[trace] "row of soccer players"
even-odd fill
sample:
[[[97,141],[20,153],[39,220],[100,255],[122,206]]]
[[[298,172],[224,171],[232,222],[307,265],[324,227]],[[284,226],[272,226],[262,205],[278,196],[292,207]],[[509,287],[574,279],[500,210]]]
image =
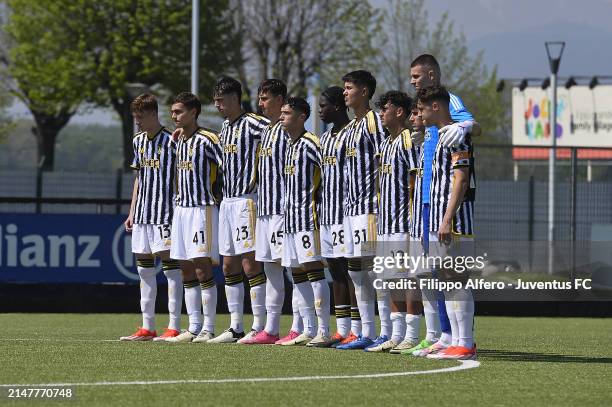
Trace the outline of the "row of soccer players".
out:
[[[138,170],[130,214],[125,227],[133,232],[132,242],[141,278],[142,329],[123,340],[157,340],[225,343],[301,345],[409,353],[429,357],[463,359],[476,356],[472,333],[473,303],[469,290],[446,292],[446,306],[434,290],[422,290],[422,304],[414,295],[392,300],[387,290],[372,290],[372,258],[377,252],[372,242],[418,242],[426,253],[447,254],[458,239],[472,239],[473,195],[470,179],[473,175],[473,154],[469,134],[480,130],[459,99],[439,86],[440,70],[435,58],[424,54],[411,64],[411,77],[418,94],[418,105],[402,92],[386,92],[379,101],[381,116],[369,108],[377,82],[368,71],[355,71],[343,76],[344,88],[332,87],[322,93],[319,114],[332,127],[320,139],[303,128],[311,109],[302,98],[286,98],[286,86],[279,80],[263,80],[258,92],[259,104],[266,118],[243,112],[240,103],[242,93],[239,82],[223,77],[214,88],[214,104],[226,119],[219,135],[196,125],[201,106],[194,94],[179,94],[171,108],[176,128],[174,137],[158,123],[156,101],[148,94],[135,99],[132,112],[142,132],[134,138],[134,168]],[[169,284],[170,324],[165,333],[157,338],[154,329],[155,272],[152,254],[160,255]],[[230,328],[217,337],[213,336],[217,293],[211,266],[222,254],[226,296],[231,317]],[[279,322],[284,296],[283,265],[292,271],[294,319],[289,335],[279,339]],[[243,327],[243,269],[248,279],[254,320],[251,331],[245,335]],[[323,271],[324,258],[333,277],[337,332],[332,337],[329,330],[330,292]],[[181,267],[189,329],[179,332]],[[428,335],[418,343],[419,308],[424,307]],[[222,179],[220,208],[217,215],[215,191],[218,179]],[[377,301],[382,331],[376,336],[374,318]],[[178,186],[175,208],[172,199],[175,181]],[[356,118],[349,120],[346,108],[351,108]],[[406,128],[409,119],[413,132]]]

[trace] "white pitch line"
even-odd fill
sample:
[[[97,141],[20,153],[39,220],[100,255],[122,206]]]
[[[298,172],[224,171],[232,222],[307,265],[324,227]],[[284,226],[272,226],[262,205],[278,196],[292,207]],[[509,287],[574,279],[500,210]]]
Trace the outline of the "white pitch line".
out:
[[[476,368],[480,366],[480,362],[471,360],[462,360],[460,365],[446,368],[420,371],[381,373],[353,375],[316,376],[282,377],[260,378],[209,379],[169,380],[147,381],[87,382],[65,383],[24,384],[0,384],[0,387],[60,387],[83,386],[114,386],[137,385],[156,385],[179,384],[213,384],[236,383],[246,383],[298,381],[329,380],[365,379],[394,377],[452,372]]]

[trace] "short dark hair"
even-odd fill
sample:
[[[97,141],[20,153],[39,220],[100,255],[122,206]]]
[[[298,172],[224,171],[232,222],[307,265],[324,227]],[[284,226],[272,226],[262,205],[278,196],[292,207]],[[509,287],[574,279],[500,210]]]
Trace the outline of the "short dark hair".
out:
[[[264,92],[268,93],[274,96],[282,96],[283,100],[285,100],[287,96],[287,88],[286,84],[282,81],[278,79],[264,79],[261,83],[258,89],[258,95]]]
[[[131,102],[130,107],[130,111],[133,113],[142,113],[146,111],[158,112],[158,104],[157,100],[155,96],[149,93],[143,93],[138,96]]]
[[[173,103],[181,103],[188,109],[196,109],[196,117],[198,117],[201,112],[201,103],[198,97],[194,94],[190,92],[180,92],[174,99]]]
[[[324,90],[321,95],[325,97],[332,105],[340,108],[346,110],[347,108],[344,97],[342,88],[338,86],[331,86]]]
[[[304,98],[292,96],[292,97],[287,98],[285,104],[292,108],[293,110],[297,111],[306,115],[306,119],[308,119],[310,115],[310,107],[308,103]]]
[[[404,92],[399,91],[395,90],[391,90],[380,96],[378,102],[376,103],[377,107],[382,108],[388,103],[395,105],[395,106],[403,108],[406,115],[409,116],[413,100]]]
[[[350,82],[359,86],[365,86],[368,90],[368,98],[371,99],[375,92],[376,88],[376,80],[374,76],[370,72],[363,70],[358,70],[347,73],[341,78],[345,82]]]
[[[433,70],[439,78],[441,75],[441,71],[440,66],[438,62],[434,56],[430,54],[422,54],[413,60],[410,66],[412,68],[418,66],[422,66],[429,69]]]
[[[213,92],[213,96],[220,96],[230,94],[235,94],[238,98],[239,102],[242,97],[242,87],[239,81],[227,76],[224,76],[218,80],[214,87]]]
[[[438,102],[443,104],[448,107],[450,100],[450,96],[448,92],[445,87],[441,86],[434,86],[420,89],[417,95],[419,102],[426,104],[430,104],[434,102]]]

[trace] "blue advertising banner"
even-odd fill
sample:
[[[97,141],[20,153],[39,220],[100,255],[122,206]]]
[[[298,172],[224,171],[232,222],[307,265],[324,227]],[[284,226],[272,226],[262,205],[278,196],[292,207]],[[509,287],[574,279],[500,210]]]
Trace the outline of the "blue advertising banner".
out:
[[[131,235],[124,231],[123,223],[125,219],[125,215],[96,215],[10,214],[0,213],[0,281],[7,282],[101,283],[106,282],[135,282],[139,280],[134,258],[131,252]],[[163,273],[159,273],[160,282],[164,280]]]

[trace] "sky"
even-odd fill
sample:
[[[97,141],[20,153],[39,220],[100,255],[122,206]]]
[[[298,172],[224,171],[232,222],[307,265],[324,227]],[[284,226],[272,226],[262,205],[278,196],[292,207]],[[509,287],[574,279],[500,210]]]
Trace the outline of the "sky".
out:
[[[612,26],[609,21],[612,14],[612,0],[582,0],[578,1],[560,0],[464,0],[457,1],[425,0],[431,25],[436,23],[445,11],[449,13],[458,30],[463,30],[471,52],[484,51],[484,62],[490,67],[497,66],[499,78],[520,79],[526,77],[544,77],[550,73],[544,45],[545,41],[567,41],[559,72],[559,76],[580,75],[612,75]],[[71,119],[71,123],[107,123],[116,119],[112,110],[95,109],[86,113],[81,113]],[[11,109],[12,113],[22,116],[28,116],[25,107],[16,105]],[[385,5],[387,0],[371,0],[372,4],[379,7]]]

